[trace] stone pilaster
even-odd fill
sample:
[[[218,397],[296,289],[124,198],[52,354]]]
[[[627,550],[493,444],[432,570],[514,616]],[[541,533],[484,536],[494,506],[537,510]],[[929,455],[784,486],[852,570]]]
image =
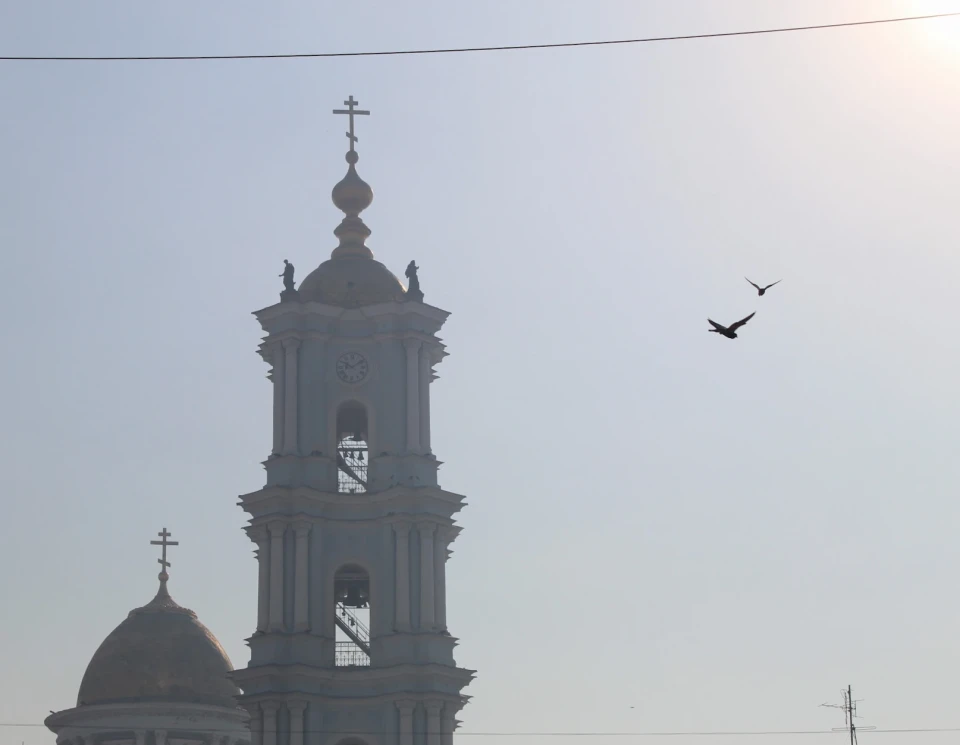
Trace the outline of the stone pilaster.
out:
[[[420,420],[419,425],[420,445],[423,452],[428,454],[431,450],[430,435],[430,392],[429,388],[432,374],[431,365],[431,349],[421,345],[419,365],[419,412]]]
[[[282,341],[285,359],[284,360],[284,394],[284,442],[283,453],[295,455],[299,453],[298,436],[298,352],[301,342],[297,339],[289,338]]]
[[[407,631],[411,630],[410,611],[410,551],[409,540],[411,524],[405,521],[401,521],[393,524],[396,539],[395,574],[395,627],[397,631]]]
[[[309,615],[309,544],[311,524],[305,521],[299,521],[294,524],[295,545],[294,604],[294,631],[305,631],[310,628]]]
[[[446,630],[446,594],[445,590],[446,584],[445,571],[447,556],[448,546],[452,536],[447,526],[439,526],[435,534],[434,545],[435,580],[435,618],[437,630]]]
[[[414,712],[416,705],[414,701],[407,700],[397,701],[397,707],[399,711],[399,745],[413,745],[413,726]]]
[[[287,702],[287,708],[289,712],[290,720],[290,734],[289,745],[304,745],[304,716],[307,706],[307,701],[292,700]]]
[[[426,736],[426,745],[441,745],[441,711],[443,707],[443,703],[439,701],[427,701],[425,706],[427,717]]]
[[[268,524],[270,536],[270,588],[269,631],[284,631],[283,607],[284,603],[284,538],[286,524],[280,520],[274,520]]]
[[[269,602],[270,574],[269,570],[270,562],[270,544],[268,531],[264,526],[260,525],[248,529],[251,538],[257,545],[256,553],[258,562],[258,606],[256,631],[267,632],[269,625],[269,613],[270,609]]]
[[[263,723],[263,728],[262,745],[277,745],[278,739],[278,719],[279,703],[272,701],[265,701],[261,703]]]
[[[456,727],[456,713],[452,704],[448,702],[444,705],[441,717],[441,740],[440,745],[453,745],[453,734]]]
[[[271,376],[273,387],[273,443],[272,452],[278,455],[283,452],[284,424],[285,399],[284,392],[285,382],[284,363],[285,355],[281,344],[275,342],[272,348],[272,372]]]
[[[435,524],[424,522],[417,525],[420,538],[421,557],[420,600],[420,631],[427,631],[433,630],[435,626],[435,576],[434,567],[435,557],[434,542]]]
[[[248,704],[248,710],[250,717],[251,745],[263,745],[262,741],[263,729],[263,716],[261,707],[258,703]]]
[[[419,353],[422,343],[419,339],[407,338],[403,343],[406,353],[407,420],[407,451],[413,453],[421,452],[420,432],[420,357]]]

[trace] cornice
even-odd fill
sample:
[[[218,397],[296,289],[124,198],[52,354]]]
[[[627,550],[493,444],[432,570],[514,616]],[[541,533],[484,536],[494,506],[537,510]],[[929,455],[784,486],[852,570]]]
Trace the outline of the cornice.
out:
[[[386,667],[345,668],[337,667],[321,667],[295,663],[291,664],[267,664],[233,671],[231,678],[240,686],[258,681],[284,681],[285,688],[284,693],[293,692],[289,685],[297,679],[310,680],[319,683],[341,684],[391,685],[417,682],[422,683],[425,678],[440,679],[462,686],[467,685],[474,677],[477,671],[436,663],[414,664],[407,663]],[[364,701],[384,697],[389,699],[395,696],[405,697],[403,687],[389,691],[382,691],[371,696],[363,696]],[[242,701],[276,698],[278,694],[265,692],[241,696]],[[299,691],[297,697],[312,696],[335,699],[346,702],[346,697],[340,699],[336,696],[326,696],[322,693]],[[443,695],[439,691],[430,696]]]
[[[356,308],[343,308],[314,301],[305,302],[281,302],[261,309],[252,313],[262,325],[287,316],[299,317],[316,316],[347,321],[354,320],[370,320],[391,317],[418,316],[442,325],[449,316],[450,312],[428,304],[412,301],[380,303]]]
[[[239,503],[258,524],[262,518],[270,517],[288,519],[300,514],[306,519],[324,518],[332,521],[357,522],[376,520],[385,521],[396,515],[403,515],[406,519],[431,518],[440,522],[449,521],[466,504],[463,496],[434,487],[393,487],[380,492],[352,494],[320,491],[306,486],[268,486],[255,492],[241,495]]]
[[[136,703],[91,704],[63,710],[50,715],[45,719],[44,724],[54,732],[59,728],[74,726],[86,722],[93,722],[122,717],[183,717],[215,719],[243,724],[248,720],[248,714],[240,707],[234,709],[210,705],[163,702],[134,702]]]

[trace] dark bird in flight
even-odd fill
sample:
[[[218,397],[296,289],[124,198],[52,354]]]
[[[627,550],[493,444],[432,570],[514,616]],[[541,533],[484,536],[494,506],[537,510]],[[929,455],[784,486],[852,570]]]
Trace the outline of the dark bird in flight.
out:
[[[732,324],[728,327],[723,326],[713,321],[708,318],[708,322],[715,328],[708,329],[708,332],[713,332],[718,333],[728,338],[733,339],[737,338],[737,334],[736,331],[750,320],[755,314],[755,312],[742,319]]]
[[[752,281],[745,277],[746,281],[756,288],[759,296],[763,296],[767,290],[779,283],[782,279],[775,282],[762,288],[758,285],[752,282]]]

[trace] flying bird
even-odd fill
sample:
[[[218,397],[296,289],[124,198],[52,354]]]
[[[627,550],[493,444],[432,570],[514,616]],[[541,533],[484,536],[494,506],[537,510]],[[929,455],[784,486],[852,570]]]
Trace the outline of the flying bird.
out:
[[[715,328],[708,329],[708,332],[713,332],[718,333],[728,338],[733,339],[737,338],[737,334],[736,331],[750,320],[755,314],[755,312],[742,319],[726,327],[713,321],[708,318],[708,322]]]
[[[782,279],[778,281],[766,286],[761,288],[761,287],[745,277],[746,281],[756,288],[759,296],[763,296],[767,290],[782,281]]]

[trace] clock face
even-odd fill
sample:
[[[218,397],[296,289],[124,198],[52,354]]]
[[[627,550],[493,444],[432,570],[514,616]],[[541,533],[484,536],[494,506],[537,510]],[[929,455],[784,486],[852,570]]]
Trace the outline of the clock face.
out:
[[[348,352],[340,356],[336,364],[336,369],[338,377],[344,382],[353,384],[361,382],[367,375],[369,371],[369,364],[365,357],[359,353],[355,352]]]

